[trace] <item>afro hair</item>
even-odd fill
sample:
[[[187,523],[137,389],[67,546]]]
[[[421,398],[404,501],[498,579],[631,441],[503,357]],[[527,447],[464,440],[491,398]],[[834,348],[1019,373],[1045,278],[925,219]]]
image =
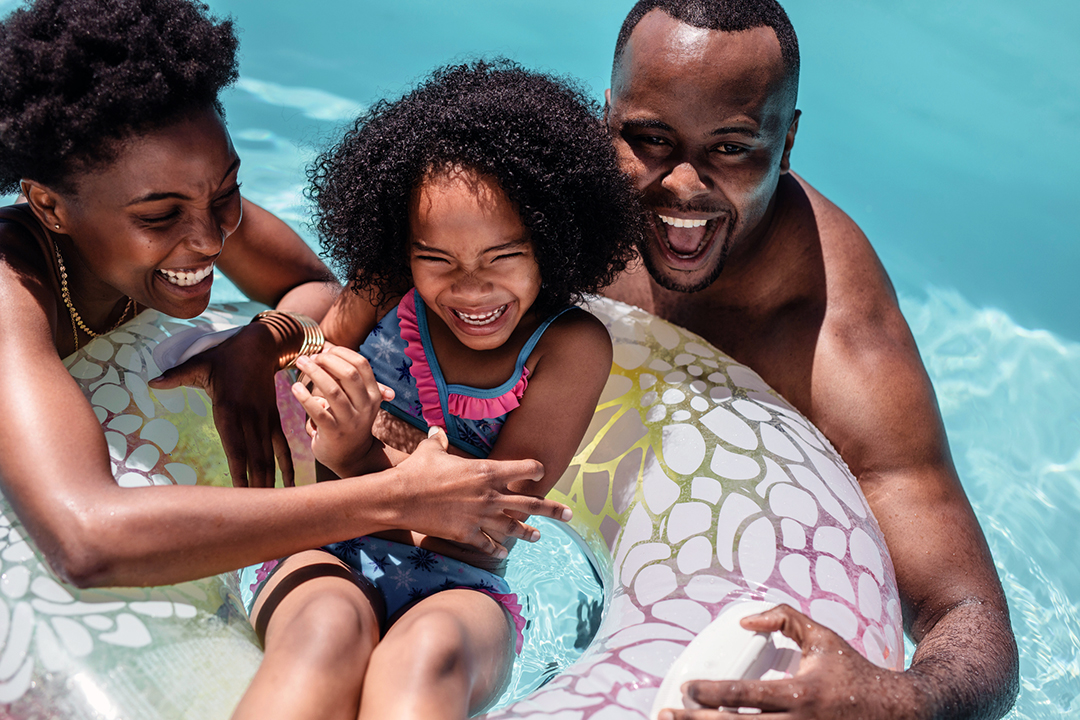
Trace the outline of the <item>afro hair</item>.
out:
[[[541,313],[575,302],[611,283],[632,257],[643,232],[639,199],[628,177],[620,171],[614,150],[596,105],[568,81],[528,71],[506,60],[444,66],[398,100],[378,102],[347,131],[342,141],[319,157],[309,170],[310,196],[316,205],[316,225],[325,253],[357,292],[362,290],[379,303],[407,290],[412,284],[408,254],[410,200],[431,172],[462,167],[495,179],[514,205],[531,238],[543,282],[535,306]]]
[[[232,21],[213,18],[205,5],[187,0],[36,0],[6,17],[0,25],[0,192],[15,192],[22,177],[67,190],[73,189],[72,175],[113,159],[119,141],[132,134],[163,127],[196,110],[212,106],[220,112],[219,92],[237,78],[237,38]]]

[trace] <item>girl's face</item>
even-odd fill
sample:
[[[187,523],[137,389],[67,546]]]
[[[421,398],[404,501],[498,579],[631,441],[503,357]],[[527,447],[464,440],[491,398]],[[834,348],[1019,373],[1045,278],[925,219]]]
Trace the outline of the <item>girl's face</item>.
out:
[[[541,286],[540,272],[529,235],[512,203],[494,179],[468,170],[454,169],[429,176],[412,198],[410,209],[410,241],[409,254],[414,286],[430,309],[443,321],[461,343],[474,350],[490,350],[504,344],[535,301]]]
[[[235,231],[241,221],[241,200],[237,178],[239,161],[220,116],[209,108],[177,123],[127,140],[113,163],[88,171],[76,181],[76,195],[62,198],[55,207],[63,229],[91,274],[82,284],[86,291],[104,296],[111,292],[129,296],[141,304],[177,317],[192,317],[202,312],[209,301],[214,265],[227,237]]]

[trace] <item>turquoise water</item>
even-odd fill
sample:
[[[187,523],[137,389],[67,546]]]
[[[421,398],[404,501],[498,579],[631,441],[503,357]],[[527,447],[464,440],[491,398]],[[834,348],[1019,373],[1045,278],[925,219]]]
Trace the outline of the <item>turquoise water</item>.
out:
[[[937,390],[957,466],[990,543],[1007,593],[1021,653],[1022,690],[1011,719],[1080,717],[1080,562],[1074,550],[1080,510],[1080,326],[1075,276],[1080,265],[1080,235],[1072,214],[1080,196],[1080,145],[1075,138],[1080,119],[1080,4],[1034,0],[1021,8],[1001,0],[877,0],[790,1],[785,4],[800,36],[803,61],[800,107],[803,111],[792,167],[852,215],[874,243],[893,279]],[[245,193],[288,220],[307,237],[303,168],[315,149],[366,104],[402,88],[436,65],[480,53],[504,54],[532,67],[575,75],[600,99],[607,82],[614,38],[630,2],[400,0],[375,6],[351,2],[212,0],[214,11],[234,14],[242,28],[242,81],[225,98],[232,135],[242,156]],[[215,299],[228,300],[235,291],[222,283]],[[17,3],[0,0],[0,14]]]

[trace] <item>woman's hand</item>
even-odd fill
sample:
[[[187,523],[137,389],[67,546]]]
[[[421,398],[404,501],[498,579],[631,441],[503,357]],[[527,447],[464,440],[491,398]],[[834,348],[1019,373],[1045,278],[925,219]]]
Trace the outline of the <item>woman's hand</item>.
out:
[[[292,392],[308,414],[307,431],[312,441],[312,451],[317,460],[340,476],[359,475],[369,470],[364,463],[372,444],[372,426],[383,400],[393,400],[394,390],[377,382],[366,358],[353,350],[328,344],[323,353],[298,359],[297,366],[312,384],[311,390],[299,381],[292,386]]]
[[[200,388],[208,394],[213,404],[213,418],[227,457],[233,485],[237,487],[273,487],[275,482],[275,457],[286,487],[294,485],[294,470],[290,450],[282,429],[276,402],[274,379],[277,369],[278,352],[272,335],[265,325],[254,323],[246,326],[226,341],[193,357],[149,382],[153,389],[168,389],[183,386]]]
[[[512,517],[511,513],[548,517],[566,522],[572,518],[571,510],[559,502],[511,491],[510,486],[535,486],[544,476],[544,466],[534,460],[496,460],[463,458],[447,453],[448,441],[444,430],[434,427],[427,438],[397,468],[402,474],[402,499],[396,503],[400,517],[391,521],[391,527],[405,527],[420,533],[471,547],[489,556],[502,559],[507,555],[506,542],[510,537],[535,542],[541,536],[538,530]]]

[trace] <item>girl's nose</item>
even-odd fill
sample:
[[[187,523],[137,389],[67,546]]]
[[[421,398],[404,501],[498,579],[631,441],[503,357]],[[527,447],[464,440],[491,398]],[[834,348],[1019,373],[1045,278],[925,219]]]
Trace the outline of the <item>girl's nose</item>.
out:
[[[484,278],[481,272],[477,271],[461,271],[455,278],[453,285],[453,291],[458,294],[464,296],[484,294],[491,289],[491,283]]]

